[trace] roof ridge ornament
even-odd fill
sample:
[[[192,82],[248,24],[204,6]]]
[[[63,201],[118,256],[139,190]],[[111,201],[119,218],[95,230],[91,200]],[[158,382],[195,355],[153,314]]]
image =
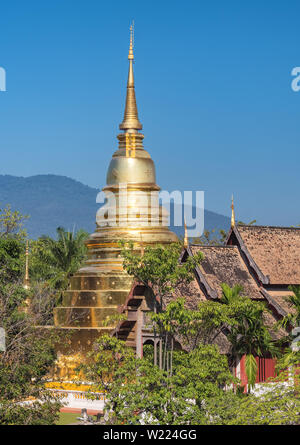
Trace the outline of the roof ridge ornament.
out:
[[[234,198],[232,193],[231,211],[231,228],[233,229],[235,226],[235,217],[234,202]]]
[[[185,217],[184,220],[184,247],[187,248],[189,246],[188,235],[187,227]]]

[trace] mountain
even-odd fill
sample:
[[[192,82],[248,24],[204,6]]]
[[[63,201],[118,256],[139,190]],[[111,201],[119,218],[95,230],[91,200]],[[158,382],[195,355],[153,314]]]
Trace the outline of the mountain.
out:
[[[19,210],[22,214],[26,214],[30,215],[30,219],[26,221],[25,226],[30,237],[36,238],[43,234],[55,236],[57,227],[61,226],[69,230],[82,228],[90,233],[94,231],[95,227],[95,215],[100,205],[96,203],[96,197],[99,190],[85,185],[68,177],[55,175],[38,175],[25,178],[6,175],[0,175],[0,209],[9,203],[13,210]],[[228,229],[230,224],[230,218],[205,209],[205,228],[209,230],[214,228],[219,229]],[[183,234],[183,227],[173,227],[171,224],[171,229],[175,231],[179,236]]]

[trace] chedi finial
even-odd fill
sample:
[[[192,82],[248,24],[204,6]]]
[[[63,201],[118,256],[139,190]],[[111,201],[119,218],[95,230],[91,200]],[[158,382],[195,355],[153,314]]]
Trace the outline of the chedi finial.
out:
[[[130,60],[134,60],[133,48],[134,46],[134,21],[133,21],[130,27],[130,41],[129,50],[128,59]]]
[[[134,54],[133,56],[134,36],[134,24],[132,23],[130,30],[130,41],[128,58],[129,62],[129,68],[127,86],[126,102],[125,107],[124,117],[122,122],[119,126],[120,130],[124,130],[126,132],[135,132],[142,129],[142,125],[139,120],[136,101],[134,79],[133,66]]]

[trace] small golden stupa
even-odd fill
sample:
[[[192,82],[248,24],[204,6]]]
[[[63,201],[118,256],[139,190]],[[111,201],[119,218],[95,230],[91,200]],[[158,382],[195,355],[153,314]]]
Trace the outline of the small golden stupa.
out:
[[[27,290],[30,289],[30,285],[29,270],[29,244],[27,239],[26,243],[25,260],[25,273],[23,285],[23,288]]]
[[[108,201],[98,210],[96,217],[96,231],[87,239],[88,258],[84,266],[71,278],[69,289],[64,293],[62,306],[54,309],[54,319],[56,327],[73,332],[67,345],[61,345],[59,349],[57,368],[58,378],[72,379],[72,368],[83,358],[95,339],[105,332],[109,332],[115,327],[113,322],[107,327],[107,319],[117,313],[118,306],[124,304],[132,285],[132,278],[123,270],[119,241],[133,242],[136,249],[143,249],[144,245],[165,244],[177,241],[177,236],[167,228],[168,215],[165,209],[158,205],[158,194],[160,189],[156,182],[155,167],[150,155],[143,147],[144,136],[140,131],[143,125],[139,122],[135,93],[133,66],[133,26],[130,30],[129,68],[124,118],[119,127],[122,133],[118,134],[119,146],[113,155],[108,169],[106,185],[103,189]],[[116,204],[116,211],[112,207],[112,196]],[[157,218],[151,219],[151,213],[156,213]],[[157,202],[156,208],[153,202]]]

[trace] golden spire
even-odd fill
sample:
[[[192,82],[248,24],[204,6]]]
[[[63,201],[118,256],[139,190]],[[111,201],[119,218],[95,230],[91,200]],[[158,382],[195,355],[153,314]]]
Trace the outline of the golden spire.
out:
[[[184,218],[184,247],[187,248],[189,244],[188,239],[188,233],[187,228],[186,221]]]
[[[134,42],[134,22],[130,27],[130,41],[128,58],[129,62],[129,68],[127,86],[126,104],[125,107],[124,117],[122,122],[119,126],[120,129],[125,131],[136,130],[142,130],[142,125],[138,118],[138,114],[135,93],[134,79],[133,66],[134,56],[133,52]]]
[[[25,263],[25,272],[24,283],[23,285],[24,289],[29,289],[30,287],[29,270],[29,252],[28,239],[26,242]]]
[[[235,226],[235,218],[234,203],[233,195],[232,194],[232,198],[231,209],[232,210],[231,217],[231,228],[234,228]]]

